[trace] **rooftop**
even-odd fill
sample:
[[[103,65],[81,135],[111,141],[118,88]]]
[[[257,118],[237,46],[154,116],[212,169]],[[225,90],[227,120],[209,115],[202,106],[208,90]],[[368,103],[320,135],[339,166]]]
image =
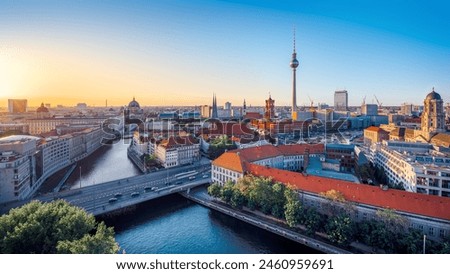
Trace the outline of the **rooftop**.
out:
[[[387,132],[379,127],[373,126],[371,126],[367,128],[366,127],[365,131],[380,132],[378,133],[383,132]]]
[[[24,142],[33,140],[37,141],[41,139],[41,138],[33,136],[27,135],[10,135],[12,136],[4,137],[0,138],[0,144],[5,143]]]
[[[225,168],[239,172],[244,172],[245,168],[244,163],[249,163],[264,159],[276,157],[280,156],[299,155],[303,155],[307,152],[315,154],[318,153],[324,153],[324,144],[301,144],[287,145],[275,146],[268,144],[270,145],[266,145],[260,146],[234,150],[226,152],[219,157],[212,163],[217,166],[221,166]]]
[[[358,178],[353,175],[349,173],[338,172],[330,170],[323,170],[322,167],[320,159],[316,157],[311,157],[309,161],[309,164],[306,170],[307,174],[322,177],[335,179],[347,181],[355,183],[359,183],[359,182]],[[339,163],[338,159],[337,161],[336,159],[337,163]]]
[[[383,208],[387,208],[409,213],[427,216],[446,220],[450,220],[450,199],[446,197],[442,197],[408,192],[394,189],[384,190],[378,187],[362,184],[356,184],[340,180],[310,175],[306,176],[300,173],[283,170],[247,163],[246,166],[247,171],[256,176],[272,177],[276,181],[278,181],[287,185],[291,185],[297,189],[311,193],[318,194],[333,189],[342,193],[347,201]]]

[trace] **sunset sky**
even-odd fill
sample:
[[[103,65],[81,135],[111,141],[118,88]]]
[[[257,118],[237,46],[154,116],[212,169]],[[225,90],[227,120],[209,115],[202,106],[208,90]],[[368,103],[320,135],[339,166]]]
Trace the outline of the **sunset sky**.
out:
[[[375,93],[384,105],[399,105],[404,102],[420,104],[433,86],[442,96],[445,102],[450,102],[450,5],[443,1],[300,1],[202,1],[198,0],[181,1],[0,1],[0,106],[7,106],[7,98],[28,99],[31,107],[43,103],[71,105],[81,102],[96,106],[111,105],[126,105],[134,95],[141,105],[198,105],[211,103],[213,93],[217,94],[219,106],[228,101],[240,106],[245,98],[250,105],[263,105],[270,91],[276,105],[290,105],[292,73],[289,65],[293,44],[293,25],[296,29],[297,49],[300,65],[297,71],[297,105],[309,105],[308,95],[315,102],[333,103],[333,92],[338,89],[347,89],[349,93],[349,105],[358,105],[366,95],[366,102],[372,102]]]

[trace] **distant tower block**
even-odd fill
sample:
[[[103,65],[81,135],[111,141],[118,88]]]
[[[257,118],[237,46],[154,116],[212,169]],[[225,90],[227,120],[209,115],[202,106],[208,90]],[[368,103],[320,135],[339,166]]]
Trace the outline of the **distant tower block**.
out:
[[[292,68],[293,72],[293,76],[292,99],[292,119],[296,120],[297,118],[297,114],[296,91],[296,69],[299,65],[299,61],[297,59],[296,48],[295,41],[296,43],[295,36],[295,28],[294,31],[293,48],[292,59],[291,57],[290,67]]]
[[[217,95],[213,94],[213,100],[211,114],[211,118],[216,119],[218,118],[218,112],[217,103],[216,96]]]

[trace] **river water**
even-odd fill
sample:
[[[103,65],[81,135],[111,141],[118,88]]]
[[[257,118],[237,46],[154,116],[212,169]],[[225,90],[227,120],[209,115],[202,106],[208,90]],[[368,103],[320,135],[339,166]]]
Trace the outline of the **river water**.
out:
[[[201,206],[175,194],[170,196],[162,198],[139,205],[132,212],[119,216],[105,218],[106,223],[115,228],[117,242],[126,253],[152,254],[178,253],[183,254],[202,253],[213,254],[226,253],[230,254],[267,253],[317,253],[317,251],[250,225],[207,208]],[[103,147],[81,162],[81,177],[79,167],[69,178],[67,184],[73,188],[89,185],[140,174],[140,172],[127,157],[126,152],[128,145],[122,143]]]

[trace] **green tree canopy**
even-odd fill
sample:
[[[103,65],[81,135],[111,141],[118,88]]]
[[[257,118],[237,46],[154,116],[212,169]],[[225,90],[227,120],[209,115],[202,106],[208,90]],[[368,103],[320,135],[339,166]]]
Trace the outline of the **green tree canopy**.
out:
[[[22,254],[31,253],[41,253],[45,254],[54,253],[118,253],[119,247],[114,238],[114,232],[112,228],[107,228],[104,223],[97,223],[94,216],[77,207],[73,206],[62,200],[58,200],[50,203],[44,203],[37,201],[33,201],[19,208],[12,209],[9,213],[0,217],[0,253]]]

